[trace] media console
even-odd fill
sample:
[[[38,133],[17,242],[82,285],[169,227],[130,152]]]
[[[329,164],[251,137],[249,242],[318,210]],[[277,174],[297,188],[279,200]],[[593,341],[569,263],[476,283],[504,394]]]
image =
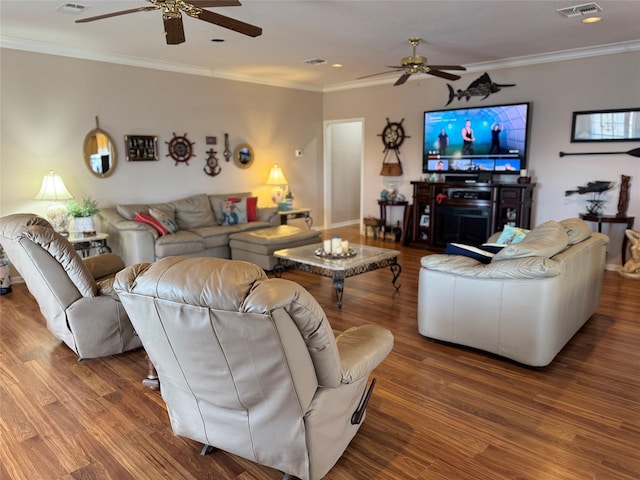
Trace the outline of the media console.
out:
[[[502,229],[507,225],[530,228],[531,207],[535,184],[493,183],[438,183],[413,181],[413,202],[407,244],[437,249],[445,247],[447,242],[456,242],[468,244],[481,244],[493,233]]]

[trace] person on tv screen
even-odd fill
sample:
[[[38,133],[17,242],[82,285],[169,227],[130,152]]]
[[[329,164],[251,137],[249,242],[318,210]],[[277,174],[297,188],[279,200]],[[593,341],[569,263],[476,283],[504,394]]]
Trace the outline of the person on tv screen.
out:
[[[449,142],[448,136],[444,129],[442,129],[440,135],[439,133],[438,137],[439,155],[446,155],[446,150],[448,146]]]
[[[463,141],[462,154],[473,155],[473,143],[475,139],[471,125],[471,121],[467,118],[465,126],[462,130],[462,137]]]
[[[436,164],[436,170],[440,171],[443,170],[444,170],[444,162],[441,160],[439,160]]]
[[[500,153],[500,134],[503,130],[503,124],[494,123],[491,129],[491,147],[488,152],[489,154],[494,153],[494,148],[496,153]]]

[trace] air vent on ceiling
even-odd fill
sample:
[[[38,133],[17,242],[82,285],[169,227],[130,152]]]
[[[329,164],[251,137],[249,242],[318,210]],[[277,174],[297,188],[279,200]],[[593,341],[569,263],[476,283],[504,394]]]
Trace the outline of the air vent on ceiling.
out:
[[[600,7],[595,1],[590,3],[584,4],[564,8],[556,10],[556,12],[563,16],[568,18],[572,18],[582,16],[591,15],[603,11],[602,7]]]
[[[304,63],[306,63],[312,65],[324,64],[328,62],[327,61],[323,59],[317,58],[312,58],[314,59],[309,59],[304,61]]]
[[[62,13],[67,14],[76,15],[81,13],[88,7],[84,5],[73,3],[66,2],[58,6],[56,10]]]

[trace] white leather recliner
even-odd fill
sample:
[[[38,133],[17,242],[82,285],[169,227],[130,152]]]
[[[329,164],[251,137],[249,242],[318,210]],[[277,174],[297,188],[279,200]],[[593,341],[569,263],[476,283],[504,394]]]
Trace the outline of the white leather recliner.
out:
[[[367,382],[370,373],[391,351],[394,337],[387,329],[372,325],[354,327],[340,334],[333,331],[321,307],[305,289],[291,281],[267,277],[261,268],[249,262],[208,258],[167,257],[152,264],[134,265],[119,273],[114,286],[132,321],[157,372],[162,396],[167,406],[173,432],[204,444],[203,454],[214,447],[284,472],[286,478],[297,477],[304,480],[321,479],[338,460],[360,427],[368,397]]]
[[[46,220],[34,214],[14,214],[0,218],[0,241],[12,263],[19,272],[30,292],[36,300],[51,332],[68,346],[82,359],[101,357],[121,353],[141,346],[140,340],[136,335],[123,306],[112,295],[115,274],[124,268],[124,264],[118,255],[109,253],[82,259],[67,239],[56,233]]]

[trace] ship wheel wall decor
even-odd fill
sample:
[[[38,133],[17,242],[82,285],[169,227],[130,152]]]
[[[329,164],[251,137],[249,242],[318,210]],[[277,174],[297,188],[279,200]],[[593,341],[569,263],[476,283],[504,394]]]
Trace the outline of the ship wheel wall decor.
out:
[[[174,164],[185,163],[188,165],[189,158],[196,156],[193,152],[193,146],[195,142],[190,142],[187,138],[187,133],[179,137],[174,131],[173,137],[169,142],[165,142],[168,146],[169,153],[165,156],[170,156],[176,163]]]
[[[377,134],[380,136],[385,147],[386,148],[382,151],[386,153],[389,149],[394,150],[399,154],[399,149],[406,138],[411,138],[405,134],[404,128],[402,125],[404,118],[399,122],[391,122],[387,117],[387,124],[384,128],[381,134]]]

